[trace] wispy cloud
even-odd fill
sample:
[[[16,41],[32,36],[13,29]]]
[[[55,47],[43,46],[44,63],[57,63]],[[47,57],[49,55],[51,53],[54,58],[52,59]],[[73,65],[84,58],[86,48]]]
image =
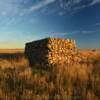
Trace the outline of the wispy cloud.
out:
[[[92,5],[99,4],[100,2],[100,0],[84,0],[85,1],[89,2],[88,3],[88,4],[83,3],[83,1],[83,0],[36,0],[33,1],[38,1],[34,3],[34,2],[31,1],[33,0],[28,1],[30,0],[3,0],[1,1],[0,2],[0,14],[3,16],[9,17],[10,15],[10,20],[8,21],[8,25],[9,25],[14,22],[14,24],[16,20],[17,22],[17,18],[25,17],[25,15],[29,15],[30,13],[34,14],[34,12],[36,12],[41,11],[42,13],[51,14],[59,14],[57,15],[62,16],[66,14],[67,12],[74,13],[81,10],[82,9],[86,8],[87,7],[94,6]],[[31,2],[32,2],[32,3],[29,7],[28,3]],[[53,4],[53,8],[52,6]]]
[[[88,30],[84,30],[80,32],[83,34],[91,34],[97,31]]]
[[[32,0],[28,1],[29,0],[8,0],[10,1],[6,0],[2,0],[1,2],[0,0],[0,13],[3,12],[5,12],[1,14],[6,16],[9,12],[10,15],[17,14],[14,16],[18,15],[20,17],[24,16],[37,11],[37,12],[40,11],[44,13],[45,13],[49,12],[50,15],[50,12],[53,13],[58,13],[58,15],[62,16],[68,12],[72,12],[71,13],[78,11],[87,7],[94,6],[92,5],[99,4],[100,2],[100,0],[84,0],[84,3],[83,0],[35,0],[33,1],[38,1],[34,3],[29,6],[25,6],[28,5],[29,2],[32,2]],[[56,5],[52,7],[52,6],[49,5],[53,5],[51,4]],[[46,10],[44,12],[43,9],[44,9]],[[47,11],[48,9],[49,7],[49,11]]]
[[[92,3],[91,1],[90,6],[92,6],[96,4],[100,3],[100,0],[92,0]]]
[[[100,26],[100,22],[96,24],[98,25],[99,26]]]
[[[28,10],[32,11],[36,11],[39,10],[44,7],[55,2],[57,0],[44,0],[36,4],[29,8],[31,9]]]
[[[75,7],[74,10],[76,10],[85,9],[83,8],[94,6],[95,4],[99,4],[100,2],[100,0],[87,0],[88,2],[88,4],[84,4],[80,6],[80,5]],[[81,0],[81,1],[79,3],[83,1]]]
[[[81,10],[82,9],[93,6],[96,4],[99,4],[100,2],[100,0],[84,0],[84,3],[83,0],[60,0],[60,6],[64,11],[65,9],[67,13],[68,12],[74,13]]]
[[[87,35],[88,34],[92,34],[98,31],[96,30],[75,30],[69,33],[72,34],[82,34]]]

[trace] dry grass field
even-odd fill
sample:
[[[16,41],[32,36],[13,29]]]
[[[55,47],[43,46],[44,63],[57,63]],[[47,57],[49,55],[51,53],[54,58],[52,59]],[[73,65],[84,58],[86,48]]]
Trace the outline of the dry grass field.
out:
[[[18,53],[16,52],[20,53],[23,53],[24,49],[0,49],[0,53]]]
[[[78,55],[80,59],[81,59],[79,63],[76,63],[68,65],[57,65],[53,66],[52,70],[48,71],[42,69],[38,69],[36,68],[37,66],[30,67],[27,59],[24,57],[23,52],[18,52],[21,50],[16,50],[16,52],[14,52],[8,51],[2,52],[4,51],[0,50],[0,100],[100,100],[100,51],[90,50],[80,50]],[[41,68],[44,66],[40,66]]]

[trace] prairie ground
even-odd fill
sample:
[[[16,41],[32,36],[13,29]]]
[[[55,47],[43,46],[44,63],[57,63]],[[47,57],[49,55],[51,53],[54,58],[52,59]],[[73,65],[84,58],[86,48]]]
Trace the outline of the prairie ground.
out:
[[[29,62],[28,61],[24,56],[23,52],[18,50],[17,51],[12,53],[11,51],[7,52],[5,49],[5,52],[0,52],[0,100],[99,100],[100,98],[100,51],[98,50],[79,50],[79,58],[81,59],[79,63],[77,63],[66,65],[57,65],[53,66],[52,70],[48,71],[41,69],[44,66],[40,66],[40,69],[37,69],[37,66],[32,66],[34,67],[29,66]]]
[[[7,54],[12,53],[23,53],[24,51],[24,49],[0,49],[0,53],[9,53]]]

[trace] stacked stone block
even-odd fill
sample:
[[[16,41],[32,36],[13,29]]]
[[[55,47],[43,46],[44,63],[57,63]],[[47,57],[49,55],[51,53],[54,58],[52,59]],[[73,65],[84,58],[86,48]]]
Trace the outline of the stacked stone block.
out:
[[[76,52],[76,45],[75,40],[66,39],[56,38],[47,38],[45,39],[39,40],[28,43],[26,43],[25,50],[25,54],[27,58],[28,58],[31,65],[38,64],[50,65],[57,64],[63,64],[68,63],[66,64],[73,62],[74,60],[74,59]]]

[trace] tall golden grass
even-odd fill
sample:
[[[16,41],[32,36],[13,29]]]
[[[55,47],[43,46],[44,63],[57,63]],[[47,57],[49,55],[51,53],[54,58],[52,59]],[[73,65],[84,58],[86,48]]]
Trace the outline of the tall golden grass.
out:
[[[37,66],[30,67],[28,62],[26,58],[22,57],[19,59],[9,59],[11,60],[5,59],[1,59],[0,62],[0,100],[99,100],[100,98],[100,54],[95,52],[90,51],[92,52],[90,54],[86,52],[84,53],[80,53],[80,57],[82,57],[82,60],[85,60],[81,63],[76,63],[68,65],[54,65],[50,71],[47,71],[42,69],[38,69],[36,68]],[[92,62],[88,62],[89,59]],[[44,66],[40,66],[41,68]]]

